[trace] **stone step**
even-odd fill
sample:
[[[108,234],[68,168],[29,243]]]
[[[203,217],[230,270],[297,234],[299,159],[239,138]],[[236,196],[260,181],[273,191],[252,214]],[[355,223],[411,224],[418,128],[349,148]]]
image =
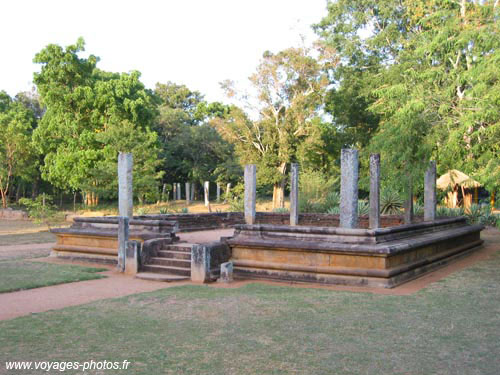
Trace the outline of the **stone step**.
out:
[[[189,259],[177,259],[173,258],[157,257],[152,257],[151,259],[150,257],[148,264],[151,265],[171,266],[176,267],[190,269],[191,265],[191,260]]]
[[[171,266],[153,265],[149,264],[147,265],[142,266],[142,270],[146,272],[149,272],[163,274],[171,274],[185,276],[190,277],[191,273],[190,267],[189,269],[178,267]]]
[[[191,249],[192,245],[190,244],[175,244],[173,245],[164,245],[161,249],[161,251],[179,251],[191,253]]]
[[[164,258],[172,259],[176,259],[191,260],[191,253],[189,252],[168,250],[166,251],[158,251],[157,253],[157,257]]]
[[[141,279],[154,281],[171,282],[187,280],[189,280],[189,277],[184,276],[180,275],[169,274],[165,274],[146,272],[140,272],[135,275],[136,278]]]

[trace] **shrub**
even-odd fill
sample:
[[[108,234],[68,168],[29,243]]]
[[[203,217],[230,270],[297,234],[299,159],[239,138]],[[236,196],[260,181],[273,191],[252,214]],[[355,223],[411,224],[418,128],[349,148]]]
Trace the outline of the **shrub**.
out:
[[[300,212],[325,212],[334,205],[335,201],[339,199],[335,196],[336,192],[333,191],[335,186],[336,181],[326,176],[321,172],[317,171],[305,171],[300,175],[299,206]]]
[[[369,213],[369,209],[370,209],[368,201],[360,200],[358,202],[358,214],[359,216],[368,215]]]
[[[44,222],[48,226],[50,227],[49,222],[56,219],[57,214],[56,207],[52,203],[52,197],[46,194],[37,196],[35,199],[26,198],[22,198],[19,200],[19,204],[25,207],[28,213],[29,217],[33,219],[36,223],[40,223]]]
[[[277,213],[283,213],[281,214],[289,213],[289,209],[282,207],[284,208],[274,208],[272,211],[272,212]]]
[[[380,197],[380,201],[381,213],[383,215],[392,215],[400,213],[403,206],[404,201],[401,197],[398,192],[389,188],[385,188],[387,189],[382,189]]]

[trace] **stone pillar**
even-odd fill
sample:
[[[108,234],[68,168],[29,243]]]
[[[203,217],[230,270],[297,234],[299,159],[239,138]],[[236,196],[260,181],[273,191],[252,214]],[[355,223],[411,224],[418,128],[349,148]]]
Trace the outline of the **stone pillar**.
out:
[[[354,149],[342,149],[341,154],[341,188],[340,211],[340,227],[345,228],[357,228],[358,224],[358,216],[357,212],[358,206],[358,176],[359,170],[358,151]]]
[[[405,199],[404,206],[404,224],[411,224],[413,221],[413,189],[412,178],[410,177],[408,185],[407,194],[406,201]]]
[[[369,221],[369,228],[373,229],[380,228],[380,154],[370,154],[370,191],[369,198],[370,202]]]
[[[233,281],[233,263],[231,262],[225,262],[220,265],[220,277],[217,282],[222,282],[229,283]]]
[[[254,224],[256,215],[256,165],[251,164],[249,165],[245,165],[244,176],[245,187],[244,196],[244,212],[245,220],[246,224]]]
[[[190,201],[194,201],[194,198],[195,188],[196,187],[195,183],[191,183],[190,186],[191,190],[190,188]]]
[[[191,183],[187,182],[185,184],[185,188],[186,204],[189,205],[190,203],[190,184]]]
[[[220,183],[217,183],[216,191],[217,195],[217,202],[221,201],[220,200],[220,196],[221,188]]]
[[[118,258],[117,267],[120,272],[125,272],[126,257],[127,249],[127,244],[129,237],[129,218],[121,216],[118,219]]]
[[[209,181],[205,181],[204,184],[204,194],[205,206],[208,207],[209,205]]]
[[[139,264],[141,244],[137,241],[127,241],[126,250],[125,273],[129,275],[136,275],[139,271]]]
[[[133,167],[133,157],[131,153],[122,153],[120,152],[118,156],[118,165],[119,199],[119,216],[127,217],[131,218],[133,215],[133,179],[132,175]]]
[[[173,201],[177,200],[177,183],[173,183]]]
[[[430,161],[429,166],[425,174],[424,185],[424,221],[431,221],[435,220],[436,216],[436,206],[437,202],[436,191],[436,161]]]
[[[291,178],[290,201],[290,226],[294,226],[298,225],[299,221],[299,165],[296,163],[291,163]]]
[[[177,200],[181,200],[182,199],[181,196],[181,183],[177,183]]]

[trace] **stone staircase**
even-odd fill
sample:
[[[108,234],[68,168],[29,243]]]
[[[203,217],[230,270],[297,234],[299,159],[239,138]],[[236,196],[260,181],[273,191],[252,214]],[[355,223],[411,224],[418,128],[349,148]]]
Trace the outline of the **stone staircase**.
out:
[[[137,278],[159,281],[172,281],[189,280],[191,276],[191,252],[192,244],[182,243],[178,243],[178,244],[166,245],[160,250],[157,253],[155,257],[151,257],[147,264],[141,266],[141,272],[136,275]]]

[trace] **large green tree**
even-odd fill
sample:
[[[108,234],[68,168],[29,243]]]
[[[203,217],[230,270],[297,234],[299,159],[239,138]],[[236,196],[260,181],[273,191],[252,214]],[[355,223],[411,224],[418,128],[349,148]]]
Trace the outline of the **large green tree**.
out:
[[[184,85],[179,85],[171,82],[165,84],[157,83],[155,93],[160,99],[159,112],[155,127],[161,140],[165,174],[164,178],[165,182],[186,181],[201,183],[208,181],[224,183],[235,182],[241,173],[234,155],[233,146],[223,139],[209,123],[213,119],[224,116],[227,111],[227,107],[218,102],[208,103],[199,91],[192,91]]]
[[[2,207],[6,208],[8,204],[8,195],[14,178],[22,178],[28,176],[32,170],[36,161],[35,154],[31,140],[31,136],[35,122],[35,117],[34,113],[23,105],[20,101],[11,99],[4,91],[0,91],[0,194],[2,201]]]
[[[449,168],[458,168],[472,175],[492,190],[498,187],[500,175],[500,105],[500,73],[498,69],[500,58],[499,17],[499,1],[465,1],[426,0],[408,1],[384,0],[380,1],[366,0],[355,2],[341,0],[329,3],[329,13],[316,28],[323,39],[342,54],[344,65],[353,67],[364,81],[363,98],[368,100],[366,110],[381,118],[377,132],[370,142],[372,150],[381,151],[385,163],[393,173],[395,182],[401,181],[401,175],[411,179],[421,174],[430,158],[436,158],[442,171]]]
[[[42,65],[40,73],[35,73],[34,79],[46,110],[34,135],[35,142],[45,159],[42,168],[43,177],[59,188],[83,191],[87,193],[87,203],[96,204],[98,195],[115,196],[115,192],[117,152],[132,152],[134,156],[134,190],[137,196],[141,197],[148,192],[156,190],[155,180],[161,176],[155,171],[158,165],[158,150],[155,133],[151,129],[156,113],[156,104],[154,95],[140,82],[140,72],[122,73],[123,74],[105,72],[95,67],[99,59],[92,55],[86,58],[79,57],[79,53],[84,51],[84,41],[80,38],[75,45],[71,45],[65,48],[52,44],[48,46],[36,55],[34,61]]]
[[[326,67],[332,65],[332,59],[321,61],[312,56],[313,52],[310,48],[300,48],[290,48],[275,54],[266,52],[254,75],[250,79],[257,93],[257,105],[253,107],[253,112],[258,114],[258,118],[253,120],[240,108],[233,106],[225,119],[216,122],[217,129],[225,139],[234,144],[240,160],[243,164],[252,163],[258,164],[259,181],[273,184],[273,207],[284,207],[284,189],[286,181],[287,167],[290,162],[299,161],[304,164],[321,151],[322,143],[319,114],[323,101],[323,96],[328,83]],[[224,86],[229,96],[234,95],[236,91],[230,82],[225,82]]]

